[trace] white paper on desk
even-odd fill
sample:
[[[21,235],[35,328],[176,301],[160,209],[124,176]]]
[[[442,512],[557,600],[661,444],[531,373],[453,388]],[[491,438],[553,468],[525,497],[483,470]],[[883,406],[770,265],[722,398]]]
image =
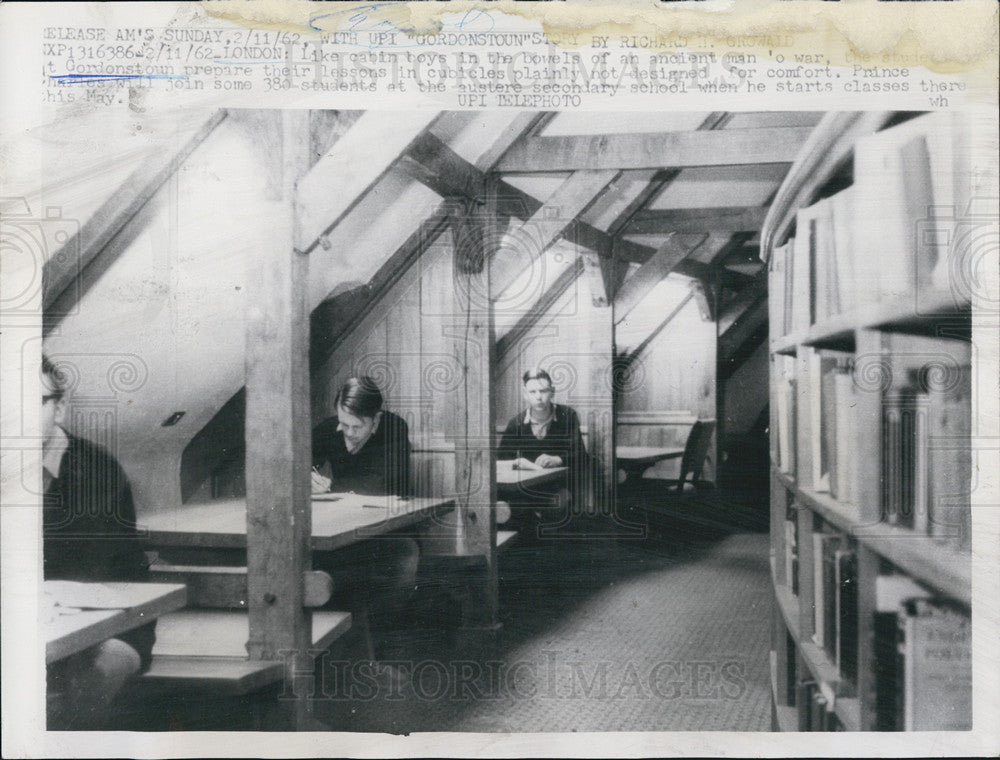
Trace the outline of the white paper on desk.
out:
[[[55,581],[46,581],[44,586],[45,590],[55,601],[56,606],[63,608],[92,609],[122,609],[121,594],[114,589],[100,583],[89,583],[60,580]]]

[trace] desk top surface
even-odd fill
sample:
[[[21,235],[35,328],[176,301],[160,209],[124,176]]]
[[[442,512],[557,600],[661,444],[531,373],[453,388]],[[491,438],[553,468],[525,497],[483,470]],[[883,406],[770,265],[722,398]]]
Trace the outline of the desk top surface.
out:
[[[454,500],[443,498],[417,497],[406,499],[393,496],[371,496],[329,493],[314,495],[312,501],[312,550],[328,551],[406,527],[429,517],[446,512],[454,507]],[[152,545],[218,548],[246,548],[246,500],[241,498],[183,506],[142,516],[139,520],[139,529],[146,528]]]
[[[683,456],[684,447],[661,447],[639,446],[616,446],[616,458],[623,463],[634,462],[646,462],[653,463]]]
[[[46,641],[46,662],[50,663],[74,654],[127,631],[150,622],[162,615],[180,608],[186,603],[186,587],[181,584],[105,582],[97,583],[52,580],[44,582],[41,612],[41,628]]]
[[[497,486],[527,485],[538,484],[555,480],[563,476],[568,468],[564,467],[529,469],[514,469],[512,460],[498,460],[496,470]]]

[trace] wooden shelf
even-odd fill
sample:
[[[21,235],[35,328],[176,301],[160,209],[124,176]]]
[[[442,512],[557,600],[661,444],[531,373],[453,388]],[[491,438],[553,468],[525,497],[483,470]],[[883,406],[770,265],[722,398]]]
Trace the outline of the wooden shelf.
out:
[[[816,492],[798,487],[792,477],[775,469],[778,479],[798,497],[808,508],[817,513],[825,520],[844,532],[851,532],[861,520],[861,511],[858,506],[836,500],[826,493]]]
[[[798,618],[799,614],[799,603],[798,598],[794,595],[789,587],[783,584],[774,584],[775,597],[778,607],[782,614],[786,627],[793,639],[798,640],[800,631]]]
[[[967,328],[971,321],[971,309],[968,300],[959,300],[950,292],[933,291],[916,296],[906,296],[872,304],[860,312],[857,326],[867,329],[878,329],[922,335],[939,336],[939,328],[944,324]]]
[[[771,352],[776,354],[795,355],[799,344],[804,334],[798,333],[794,333],[777,338],[772,339],[771,344]]]
[[[802,344],[817,348],[824,348],[842,351],[854,352],[856,344],[855,337],[857,325],[855,314],[844,314],[829,319],[820,324],[814,326],[802,339]]]
[[[971,607],[971,557],[942,544],[939,539],[930,536],[917,534],[909,529],[879,523],[871,526],[855,526],[852,532],[860,542],[919,581],[966,605]]]
[[[967,605],[971,605],[971,557],[946,546],[938,539],[909,529],[881,523],[865,525],[861,518],[861,510],[858,506],[837,501],[828,495],[799,488],[793,478],[775,469],[778,480],[793,492],[808,507],[837,529],[847,533],[918,580]]]
[[[772,353],[796,354],[798,344],[819,348],[851,352],[856,351],[856,330],[861,329],[879,329],[884,331],[939,336],[942,324],[954,329],[954,337],[961,339],[970,327],[971,309],[967,300],[963,301],[950,293],[936,291],[920,296],[899,297],[869,305],[848,313],[837,315],[812,326],[806,333],[797,332],[772,341]]]
[[[827,685],[837,696],[841,679],[839,671],[835,663],[831,661],[824,650],[810,640],[803,640],[798,642],[799,649],[806,664],[816,681]]]

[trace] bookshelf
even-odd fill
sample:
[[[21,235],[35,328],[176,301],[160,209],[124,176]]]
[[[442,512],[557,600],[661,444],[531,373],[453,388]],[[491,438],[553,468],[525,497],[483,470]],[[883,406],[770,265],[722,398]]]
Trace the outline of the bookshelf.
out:
[[[767,225],[786,234],[784,240],[765,230],[769,268],[771,427],[771,566],[775,597],[771,666],[774,729],[799,731],[960,730],[971,728],[971,446],[973,406],[970,299],[953,281],[955,248],[973,216],[967,125],[955,114],[933,113],[886,117],[872,133],[857,136],[848,162],[830,168],[826,183],[807,180],[817,192]],[[782,197],[800,197],[795,188],[783,188]]]

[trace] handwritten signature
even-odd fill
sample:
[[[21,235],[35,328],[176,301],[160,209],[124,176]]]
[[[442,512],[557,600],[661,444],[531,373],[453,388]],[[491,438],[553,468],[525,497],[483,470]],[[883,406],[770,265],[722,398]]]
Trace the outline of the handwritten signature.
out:
[[[385,18],[379,18],[381,9],[395,6],[395,3],[373,3],[353,7],[340,11],[325,13],[311,17],[309,21],[310,28],[317,32],[368,33],[373,41],[367,45],[360,45],[371,49],[391,47],[395,48],[418,47],[417,43],[397,43],[394,34],[410,35],[418,33],[414,27],[401,26]],[[470,9],[464,13],[457,22],[447,21],[438,22],[435,35],[447,32],[461,32],[467,34],[480,34],[490,32],[497,25],[489,12],[478,9]]]

